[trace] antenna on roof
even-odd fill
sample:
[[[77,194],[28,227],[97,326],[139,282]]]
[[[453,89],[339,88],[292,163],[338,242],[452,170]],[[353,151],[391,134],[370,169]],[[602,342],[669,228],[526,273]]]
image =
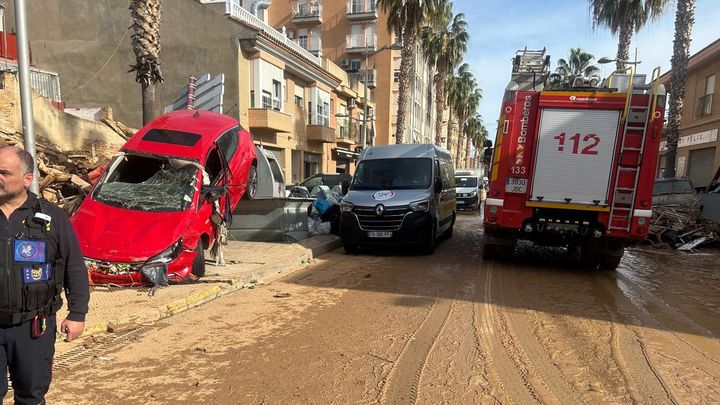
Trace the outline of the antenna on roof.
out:
[[[193,115],[194,118],[199,118],[200,116],[199,110],[198,111],[197,109]]]

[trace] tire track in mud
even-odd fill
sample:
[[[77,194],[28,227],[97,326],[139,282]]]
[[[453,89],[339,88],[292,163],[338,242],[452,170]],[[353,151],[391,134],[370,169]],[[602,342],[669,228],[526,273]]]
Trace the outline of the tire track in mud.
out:
[[[482,307],[481,311],[482,321],[475,329],[479,331],[480,339],[491,375],[500,389],[507,402],[519,404],[540,403],[540,397],[527,378],[527,374],[523,372],[523,365],[517,363],[516,348],[512,347],[512,341],[509,337],[507,327],[500,313],[501,309],[493,303],[494,296],[493,281],[495,262],[491,260],[486,269],[482,303],[476,304]]]
[[[643,299],[658,309],[686,327],[694,329],[696,333],[706,337],[704,328],[700,327],[673,308],[669,306],[622,275],[614,275],[614,280],[600,274],[594,274],[594,277],[608,295],[636,318],[640,325],[634,326],[628,321],[625,326],[620,318],[614,322],[617,337],[614,341],[616,351],[633,365],[646,364],[646,369],[641,375],[637,367],[625,366],[625,373],[638,384],[640,388],[656,394],[655,399],[659,399],[658,393],[660,389],[666,394],[665,403],[676,403],[685,402],[676,398],[677,394],[673,393],[672,386],[682,390],[691,398],[696,395],[690,390],[684,389],[687,385],[685,380],[700,379],[708,386],[717,385],[720,381],[720,364],[713,358],[687,340],[701,338],[691,335],[683,337],[680,333],[673,331],[672,325],[663,324],[637,300]],[[656,347],[653,351],[662,355],[663,359],[659,364],[653,365],[648,347],[653,342]],[[680,365],[682,373],[668,369],[670,358]],[[640,398],[648,398],[647,393],[631,392],[634,399],[637,394]],[[630,350],[621,351],[621,347],[629,347]],[[648,373],[654,374],[654,384]],[[607,309],[613,314],[618,312]],[[717,397],[709,400],[717,401]],[[659,369],[665,369],[665,374]],[[710,345],[715,346],[714,341]]]
[[[381,403],[393,404],[408,403],[416,403],[417,389],[422,371],[427,361],[428,356],[448,320],[454,304],[454,300],[438,297],[434,302],[427,316],[405,346],[395,363],[391,371],[381,397]]]

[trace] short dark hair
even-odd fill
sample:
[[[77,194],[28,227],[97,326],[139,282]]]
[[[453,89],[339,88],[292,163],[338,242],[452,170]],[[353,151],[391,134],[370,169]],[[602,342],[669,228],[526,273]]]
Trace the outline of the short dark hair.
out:
[[[13,148],[15,151],[20,161],[20,163],[23,169],[23,175],[30,173],[34,173],[35,164],[33,156],[29,152],[19,147],[15,146],[11,146],[7,145],[9,146],[4,146],[0,147],[0,149],[9,148]]]

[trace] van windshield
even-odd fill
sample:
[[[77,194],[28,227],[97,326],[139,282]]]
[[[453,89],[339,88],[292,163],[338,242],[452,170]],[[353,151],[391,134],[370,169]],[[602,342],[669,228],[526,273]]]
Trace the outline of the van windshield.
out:
[[[356,190],[420,189],[426,189],[430,187],[432,178],[432,160],[428,158],[395,158],[391,159],[378,159],[361,161],[358,166],[350,190]]]
[[[478,178],[476,177],[465,177],[459,176],[461,177],[456,177],[456,187],[477,187],[478,183]]]

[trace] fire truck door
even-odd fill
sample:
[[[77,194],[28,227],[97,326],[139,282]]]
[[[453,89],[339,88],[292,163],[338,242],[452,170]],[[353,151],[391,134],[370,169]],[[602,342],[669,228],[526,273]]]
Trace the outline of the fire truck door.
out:
[[[617,138],[620,115],[619,110],[601,110],[559,109],[547,108],[542,110],[538,135],[537,153],[533,175],[531,200],[552,203],[595,204],[606,205],[607,199]]]

